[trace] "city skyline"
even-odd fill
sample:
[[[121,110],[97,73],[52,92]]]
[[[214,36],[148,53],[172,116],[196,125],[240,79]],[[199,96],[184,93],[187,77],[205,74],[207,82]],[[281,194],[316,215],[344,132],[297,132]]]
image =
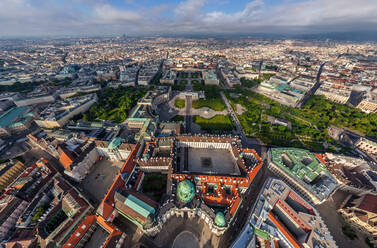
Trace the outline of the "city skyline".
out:
[[[225,35],[262,33],[281,34],[302,34],[344,32],[367,31],[376,31],[377,21],[375,14],[377,10],[377,2],[370,0],[352,1],[302,0],[270,0],[236,1],[221,0],[151,1],[117,0],[110,1],[72,0],[47,1],[33,0],[5,0],[0,2],[0,22],[2,26],[0,37],[49,36],[73,35],[77,36],[110,35],[119,35],[126,34],[131,36],[152,35]]]

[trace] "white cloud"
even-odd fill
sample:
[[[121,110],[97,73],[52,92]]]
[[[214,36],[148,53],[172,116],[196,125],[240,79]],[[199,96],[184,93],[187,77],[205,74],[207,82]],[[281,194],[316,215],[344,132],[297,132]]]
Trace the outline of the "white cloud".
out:
[[[172,33],[228,33],[251,32],[275,32],[298,31],[302,32],[319,31],[343,31],[365,29],[377,30],[377,0],[304,0],[300,2],[284,1],[279,5],[269,6],[262,0],[251,0],[240,10],[236,12],[221,11],[224,1],[218,0],[183,0],[175,6],[163,4],[151,7],[140,6],[140,1],[125,0],[121,8],[113,6],[106,0],[64,0],[64,7],[55,0],[0,0],[0,36],[9,35],[75,34],[92,34],[96,35],[126,33],[131,34]],[[214,11],[204,12],[207,6],[211,6]],[[219,6],[218,11],[215,6]]]
[[[94,17],[98,22],[108,24],[119,24],[123,22],[130,21],[138,21],[142,19],[141,15],[138,13],[133,11],[123,10],[119,10],[108,4],[104,4],[102,5],[98,5],[94,7]]]
[[[281,26],[285,25],[292,26],[333,25],[345,25],[355,23],[362,23],[366,21],[371,21],[376,22],[377,1],[373,0],[360,0],[356,1],[348,0],[311,0],[299,3],[289,4],[273,8],[270,12],[271,13],[270,18],[266,18],[264,23],[271,25],[276,25]],[[268,14],[269,12],[264,13]]]
[[[207,4],[208,0],[187,0],[178,4],[177,8],[174,10],[175,16],[176,16],[178,20],[191,20],[195,18],[195,17],[199,17],[203,7]]]

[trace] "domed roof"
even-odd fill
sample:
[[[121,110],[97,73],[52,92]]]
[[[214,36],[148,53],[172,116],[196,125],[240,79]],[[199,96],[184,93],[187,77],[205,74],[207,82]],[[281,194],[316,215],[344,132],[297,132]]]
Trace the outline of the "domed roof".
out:
[[[116,138],[115,138],[109,143],[108,148],[111,149],[115,149],[119,146],[121,145],[122,141],[123,140],[119,137],[118,137]]]
[[[182,180],[184,181],[179,182],[177,188],[177,196],[180,201],[184,203],[188,203],[189,202],[194,198],[195,194],[195,187],[193,183],[191,181],[187,180]]]
[[[215,218],[215,224],[220,227],[225,227],[226,225],[226,223],[224,215],[222,212],[217,212]]]

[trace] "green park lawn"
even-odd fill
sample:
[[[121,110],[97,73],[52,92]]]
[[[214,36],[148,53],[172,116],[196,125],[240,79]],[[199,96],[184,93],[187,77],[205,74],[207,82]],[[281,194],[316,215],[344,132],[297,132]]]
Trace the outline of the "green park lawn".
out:
[[[204,107],[207,107],[212,109],[216,111],[222,111],[226,109],[226,107],[221,97],[220,93],[220,89],[218,86],[214,85],[205,85],[197,81],[196,82],[192,82],[194,91],[204,91],[205,93],[205,99],[194,100],[192,103],[192,107],[196,109]]]
[[[232,130],[234,126],[229,115],[215,115],[215,116],[209,119],[204,118],[200,116],[194,116],[194,117],[193,121],[201,127],[201,129],[208,131],[230,131]]]
[[[198,78],[199,77],[199,73],[192,73],[191,76],[193,78]]]
[[[222,101],[221,97],[218,97],[214,98],[204,99],[194,100],[192,103],[192,107],[196,109],[198,109],[203,107],[207,107],[216,111],[221,111],[225,110],[226,107],[223,101]]]
[[[181,99],[176,99],[175,103],[174,104],[175,107],[181,109],[183,109],[185,106],[185,100]]]
[[[178,83],[173,85],[172,88],[174,90],[181,91],[185,90],[187,84],[187,80],[180,80]]]

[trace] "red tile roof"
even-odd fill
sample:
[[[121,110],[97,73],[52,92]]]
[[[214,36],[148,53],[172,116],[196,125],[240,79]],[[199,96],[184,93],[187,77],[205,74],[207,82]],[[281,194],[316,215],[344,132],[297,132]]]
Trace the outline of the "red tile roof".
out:
[[[298,248],[302,248],[301,244],[295,239],[292,235],[284,226],[280,221],[276,219],[272,212],[269,212],[268,215],[269,219],[274,223],[279,230],[288,240],[293,246],[293,247]]]
[[[65,169],[69,169],[71,164],[73,163],[73,160],[63,151],[59,159],[59,162],[63,165]]]
[[[140,183],[143,176],[144,172],[140,171],[138,175],[138,177],[135,184],[133,188],[134,190],[138,190],[137,189]]]
[[[361,201],[359,206],[358,207],[359,209],[367,211],[373,213],[377,214],[377,196],[368,194],[364,196],[364,197]]]
[[[289,215],[294,222],[302,229],[306,231],[307,232],[309,232],[311,229],[296,213],[294,210],[283,201],[279,199],[278,200],[275,205],[276,207],[276,205],[288,215]]]
[[[124,164],[122,168],[116,177],[112,185],[106,194],[103,200],[100,204],[97,210],[97,211],[100,215],[106,219],[109,217],[112,212],[114,208],[113,203],[114,205],[114,195],[117,189],[121,189],[124,188],[124,183],[125,183],[121,177],[121,173],[131,173],[135,165],[134,160],[140,146],[141,145],[136,145],[130,154],[128,158]]]
[[[230,215],[233,216],[238,208],[239,205],[241,201],[241,197],[237,197],[233,203],[231,204],[233,204],[229,212],[230,212]]]
[[[313,214],[311,215],[315,215],[314,209],[307,203],[298,195],[295,192],[291,191],[290,190],[289,195],[288,193],[286,200],[289,197],[293,200],[295,201],[305,208],[310,212]]]
[[[73,233],[63,246],[63,248],[68,248],[75,247],[84,235],[94,223],[95,223],[96,219],[94,215],[90,215],[92,216],[87,216],[81,223],[79,226]]]
[[[93,224],[97,223],[98,224],[109,233],[109,235],[104,243],[103,248],[106,248],[110,241],[117,236],[121,235],[122,233],[116,229],[113,225],[107,222],[100,216],[89,215],[82,222],[72,234],[63,246],[63,248],[69,248],[74,247],[78,244],[81,239]]]

